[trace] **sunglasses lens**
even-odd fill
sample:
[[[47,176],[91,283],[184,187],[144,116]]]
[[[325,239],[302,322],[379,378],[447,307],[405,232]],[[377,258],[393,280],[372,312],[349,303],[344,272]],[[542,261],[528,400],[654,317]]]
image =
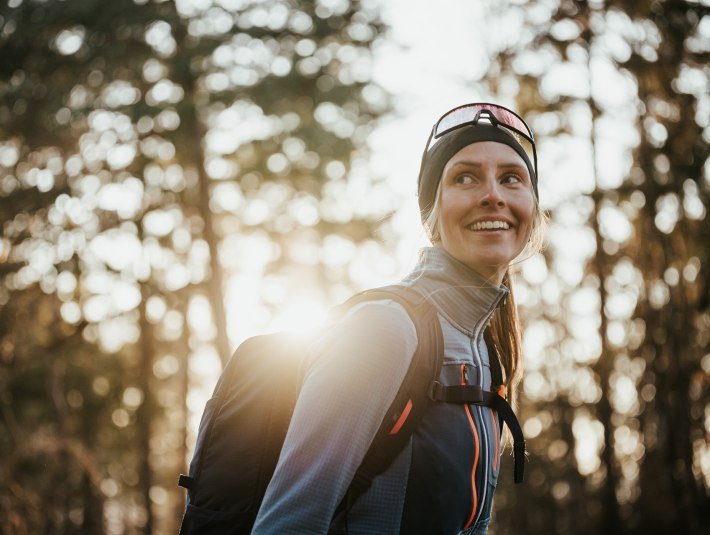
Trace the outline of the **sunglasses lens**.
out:
[[[486,112],[494,116],[499,125],[505,127],[515,138],[522,147],[532,162],[536,161],[532,132],[524,121],[508,109],[492,104],[469,104],[452,110],[442,117],[437,124],[434,133],[434,139],[451,130],[467,124],[474,124],[478,121],[485,123],[491,121]],[[527,135],[530,139],[528,139],[519,133]]]
[[[489,104],[476,104],[463,106],[452,110],[442,117],[437,125],[435,136],[438,136],[445,132],[464,124],[471,123],[476,120],[477,115],[483,110],[487,111],[491,114],[502,124],[524,133],[533,138],[532,133],[524,121],[523,121],[513,113],[505,108]],[[485,113],[480,118],[486,120]]]

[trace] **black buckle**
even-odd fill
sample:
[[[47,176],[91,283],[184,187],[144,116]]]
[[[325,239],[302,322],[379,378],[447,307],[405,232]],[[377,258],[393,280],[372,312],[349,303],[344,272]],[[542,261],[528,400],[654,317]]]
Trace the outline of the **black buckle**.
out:
[[[188,490],[192,490],[194,486],[194,478],[191,477],[187,475],[181,474],[180,473],[178,484],[178,486],[182,487]]]

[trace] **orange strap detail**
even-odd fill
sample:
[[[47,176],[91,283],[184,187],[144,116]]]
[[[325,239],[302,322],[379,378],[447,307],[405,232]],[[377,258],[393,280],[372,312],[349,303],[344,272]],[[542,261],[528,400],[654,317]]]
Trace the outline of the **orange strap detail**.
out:
[[[404,409],[389,433],[389,435],[394,435],[398,433],[404,424],[412,408],[413,404],[411,398],[407,403]]]

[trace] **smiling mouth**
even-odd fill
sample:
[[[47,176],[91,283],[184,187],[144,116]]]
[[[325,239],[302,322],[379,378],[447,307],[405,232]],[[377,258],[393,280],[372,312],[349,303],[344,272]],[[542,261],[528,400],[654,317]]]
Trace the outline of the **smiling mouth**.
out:
[[[484,221],[482,222],[477,222],[467,226],[466,228],[473,231],[479,231],[502,230],[508,230],[512,227],[506,222],[504,221]]]

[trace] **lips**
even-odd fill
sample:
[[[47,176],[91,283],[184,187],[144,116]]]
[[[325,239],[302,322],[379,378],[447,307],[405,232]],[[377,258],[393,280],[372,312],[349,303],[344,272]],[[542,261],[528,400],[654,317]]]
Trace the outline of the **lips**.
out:
[[[499,220],[484,220],[482,221],[478,221],[471,224],[466,227],[470,230],[474,231],[491,230],[508,230],[512,227],[508,222]]]

